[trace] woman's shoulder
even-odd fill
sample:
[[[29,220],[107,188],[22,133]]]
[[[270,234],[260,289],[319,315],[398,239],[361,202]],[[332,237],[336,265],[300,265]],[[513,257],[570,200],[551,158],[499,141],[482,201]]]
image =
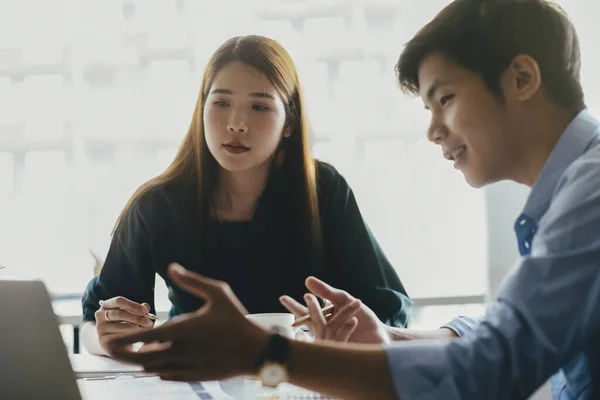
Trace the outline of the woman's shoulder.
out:
[[[328,201],[341,195],[345,199],[351,190],[349,185],[344,176],[332,165],[324,161],[316,160],[316,170],[317,188],[320,200],[323,201]]]
[[[145,191],[137,200],[138,205],[143,207],[144,206],[164,205],[168,203],[179,202],[189,200],[191,196],[195,194],[194,188],[192,184],[176,183],[163,183],[154,185]]]
[[[319,184],[332,184],[341,182],[345,182],[345,179],[341,173],[331,164],[324,161],[319,160],[315,160],[317,180]]]
[[[161,183],[146,190],[130,204],[130,217],[136,216],[146,221],[150,221],[154,220],[163,221],[171,219],[182,212],[186,212],[193,205],[196,198],[195,186],[193,184],[173,183]]]

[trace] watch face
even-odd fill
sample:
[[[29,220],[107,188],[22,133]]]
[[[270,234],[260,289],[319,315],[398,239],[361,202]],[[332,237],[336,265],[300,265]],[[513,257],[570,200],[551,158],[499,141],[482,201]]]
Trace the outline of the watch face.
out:
[[[286,380],[286,373],[285,369],[282,365],[271,363],[264,365],[260,372],[260,379],[264,385],[274,387]]]

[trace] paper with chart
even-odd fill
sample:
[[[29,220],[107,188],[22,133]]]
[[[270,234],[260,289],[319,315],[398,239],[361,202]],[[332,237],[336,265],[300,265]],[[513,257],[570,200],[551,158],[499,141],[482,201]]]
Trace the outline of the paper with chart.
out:
[[[101,377],[109,375],[125,374],[132,375],[144,375],[144,370],[142,366],[124,363],[108,357],[85,354],[70,354],[69,356],[73,370],[78,378],[82,378]]]
[[[233,398],[223,392],[217,382],[209,382],[195,385],[196,391],[187,383],[163,381],[157,377],[122,377],[122,378],[99,380],[77,380],[84,400],[102,400],[109,399],[132,400],[140,400],[144,399],[153,400],[196,400],[200,399],[211,400],[229,400]],[[201,389],[197,389],[200,384]]]

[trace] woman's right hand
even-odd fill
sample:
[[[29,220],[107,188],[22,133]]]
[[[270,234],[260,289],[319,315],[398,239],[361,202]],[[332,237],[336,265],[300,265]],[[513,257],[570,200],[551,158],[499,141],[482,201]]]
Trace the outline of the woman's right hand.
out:
[[[99,343],[103,350],[107,351],[106,345],[109,339],[116,334],[129,333],[152,328],[155,323],[148,316],[151,306],[147,303],[139,304],[121,296],[118,296],[101,302],[101,306],[95,313],[96,329],[98,336]]]

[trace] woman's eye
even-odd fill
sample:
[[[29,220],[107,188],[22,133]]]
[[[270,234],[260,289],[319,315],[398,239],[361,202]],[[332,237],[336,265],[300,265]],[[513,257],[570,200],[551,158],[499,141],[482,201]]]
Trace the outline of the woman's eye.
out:
[[[252,106],[253,109],[259,111],[265,111],[269,110],[269,107],[261,104],[257,104]]]
[[[455,96],[453,94],[451,95],[442,96],[440,100],[440,104],[443,106]]]
[[[224,107],[228,105],[228,103],[226,101],[222,100],[218,100],[213,103],[213,104],[217,105],[215,106]]]

